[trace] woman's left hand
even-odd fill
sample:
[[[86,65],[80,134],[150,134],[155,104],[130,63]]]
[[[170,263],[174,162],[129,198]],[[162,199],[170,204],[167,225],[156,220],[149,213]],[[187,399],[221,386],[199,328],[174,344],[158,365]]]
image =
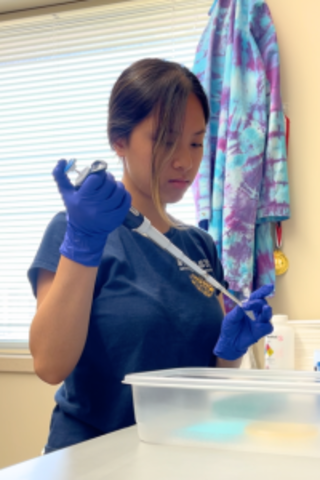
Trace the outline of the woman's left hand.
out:
[[[213,352],[217,357],[230,361],[235,360],[243,356],[251,345],[255,343],[261,338],[269,334],[273,331],[273,327],[270,321],[272,317],[272,310],[265,299],[268,296],[273,292],[274,288],[272,284],[263,286],[251,294],[248,301],[243,304],[243,308],[237,306],[226,315],[222,323],[221,332],[218,340]],[[254,312],[255,320],[251,320],[245,312],[245,310]]]

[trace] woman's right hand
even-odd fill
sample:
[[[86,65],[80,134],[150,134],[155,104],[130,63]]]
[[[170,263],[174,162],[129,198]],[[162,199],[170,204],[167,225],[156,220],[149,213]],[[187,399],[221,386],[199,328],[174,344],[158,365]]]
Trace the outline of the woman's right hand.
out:
[[[109,234],[123,223],[131,204],[131,197],[121,182],[116,182],[113,176],[108,172],[102,171],[89,175],[84,181],[80,188],[76,189],[71,183],[65,172],[66,160],[60,160],[53,171],[53,175],[63,199],[67,212],[67,229],[64,240],[60,248],[60,253],[71,260],[86,266],[99,266],[104,247]]]

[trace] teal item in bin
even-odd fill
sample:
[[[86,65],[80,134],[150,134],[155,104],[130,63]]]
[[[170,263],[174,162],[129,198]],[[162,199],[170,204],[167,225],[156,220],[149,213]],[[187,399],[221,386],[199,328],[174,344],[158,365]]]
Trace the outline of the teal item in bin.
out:
[[[190,440],[203,441],[226,442],[234,440],[243,435],[248,423],[247,421],[237,420],[214,420],[192,425],[184,428],[177,432],[179,436]]]

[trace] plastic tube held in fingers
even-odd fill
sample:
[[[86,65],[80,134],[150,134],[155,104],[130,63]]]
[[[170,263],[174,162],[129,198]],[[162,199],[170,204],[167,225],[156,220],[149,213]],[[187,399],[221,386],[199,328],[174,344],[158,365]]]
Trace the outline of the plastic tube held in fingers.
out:
[[[107,164],[105,161],[101,160],[97,160],[92,163],[90,167],[86,167],[82,170],[81,171],[77,170],[76,165],[77,160],[75,159],[70,159],[67,163],[67,164],[64,171],[67,173],[73,172],[73,171],[78,173],[78,175],[74,182],[74,186],[77,188],[81,188],[80,187],[84,181],[90,174],[98,172],[102,170],[107,170]]]
[[[76,159],[70,159],[67,163],[66,168],[65,166],[64,172],[67,173],[74,171],[78,172],[78,170],[76,168]]]

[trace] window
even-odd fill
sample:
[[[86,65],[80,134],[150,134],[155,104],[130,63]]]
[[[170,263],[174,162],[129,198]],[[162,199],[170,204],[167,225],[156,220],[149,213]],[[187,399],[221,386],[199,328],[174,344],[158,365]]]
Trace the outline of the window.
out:
[[[0,21],[0,38],[2,46],[0,55],[0,229],[0,341],[2,346],[26,346],[29,326],[35,310],[35,302],[26,276],[26,272],[35,254],[45,228],[54,214],[64,208],[51,174],[53,168],[59,158],[77,158],[79,169],[98,159],[106,159],[115,177],[121,179],[121,164],[109,147],[106,134],[106,116],[107,102],[112,85],[123,69],[134,61],[144,57],[158,57],[178,61],[191,69],[197,43],[206,24],[211,1],[203,0],[172,0],[136,1],[115,2],[105,6],[53,13],[12,21]],[[185,222],[196,223],[192,194],[190,190],[182,202],[171,207],[170,212]]]

